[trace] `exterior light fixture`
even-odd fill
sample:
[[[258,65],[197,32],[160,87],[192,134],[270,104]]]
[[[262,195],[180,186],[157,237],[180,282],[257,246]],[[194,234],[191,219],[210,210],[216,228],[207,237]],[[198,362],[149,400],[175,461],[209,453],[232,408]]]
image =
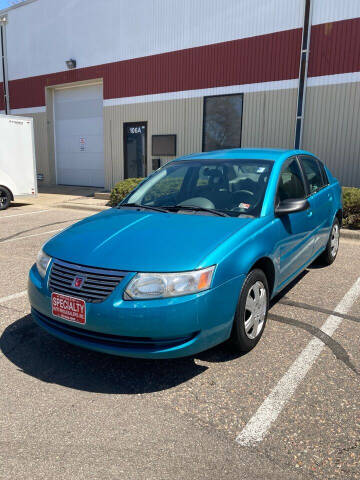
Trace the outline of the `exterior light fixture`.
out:
[[[65,62],[67,66],[68,69],[75,69],[76,67],[76,60],[74,59],[70,59]]]

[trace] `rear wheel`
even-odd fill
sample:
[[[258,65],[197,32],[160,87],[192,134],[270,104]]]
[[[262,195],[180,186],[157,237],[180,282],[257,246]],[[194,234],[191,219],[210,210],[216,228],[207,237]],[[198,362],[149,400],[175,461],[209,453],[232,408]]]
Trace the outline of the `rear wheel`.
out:
[[[11,200],[11,195],[9,191],[4,187],[0,187],[0,210],[4,210],[8,208],[10,204]]]
[[[269,292],[267,279],[263,271],[259,269],[254,269],[247,275],[242,288],[235,316],[231,337],[231,342],[238,352],[247,352],[254,348],[260,339],[264,330],[267,318],[269,302]]]
[[[326,248],[324,252],[320,255],[319,259],[322,264],[327,265],[331,265],[335,261],[338,251],[339,247],[340,231],[340,227],[339,220],[336,218],[334,221]]]

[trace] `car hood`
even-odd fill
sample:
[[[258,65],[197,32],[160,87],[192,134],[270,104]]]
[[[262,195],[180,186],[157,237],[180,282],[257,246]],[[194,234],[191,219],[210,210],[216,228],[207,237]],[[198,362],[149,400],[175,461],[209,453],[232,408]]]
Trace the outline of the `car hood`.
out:
[[[113,209],[106,211],[83,220],[71,226],[48,241],[44,247],[45,252],[52,257],[83,265],[129,271],[158,272],[191,270],[203,266],[202,261],[221,244],[227,239],[253,220],[252,218],[224,217],[205,215],[151,212]]]

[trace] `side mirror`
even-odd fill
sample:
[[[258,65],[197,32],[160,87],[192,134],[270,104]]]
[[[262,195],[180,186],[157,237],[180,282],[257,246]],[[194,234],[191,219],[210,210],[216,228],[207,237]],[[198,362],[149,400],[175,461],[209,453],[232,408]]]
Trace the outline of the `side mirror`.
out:
[[[286,199],[282,201],[281,201],[275,209],[275,214],[279,216],[290,214],[307,210],[310,206],[308,200],[304,199]]]

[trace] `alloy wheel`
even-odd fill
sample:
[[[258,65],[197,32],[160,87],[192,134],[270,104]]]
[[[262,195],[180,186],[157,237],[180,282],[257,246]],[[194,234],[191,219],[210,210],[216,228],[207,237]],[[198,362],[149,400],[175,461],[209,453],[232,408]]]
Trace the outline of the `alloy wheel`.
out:
[[[339,237],[340,235],[339,228],[338,224],[335,224],[332,229],[331,234],[330,245],[331,249],[331,253],[332,257],[335,257],[337,253],[339,246]]]
[[[257,281],[250,289],[247,296],[245,308],[245,332],[248,338],[254,339],[261,333],[265,319],[266,315],[267,305],[267,293],[266,289],[264,285],[261,281]]]

